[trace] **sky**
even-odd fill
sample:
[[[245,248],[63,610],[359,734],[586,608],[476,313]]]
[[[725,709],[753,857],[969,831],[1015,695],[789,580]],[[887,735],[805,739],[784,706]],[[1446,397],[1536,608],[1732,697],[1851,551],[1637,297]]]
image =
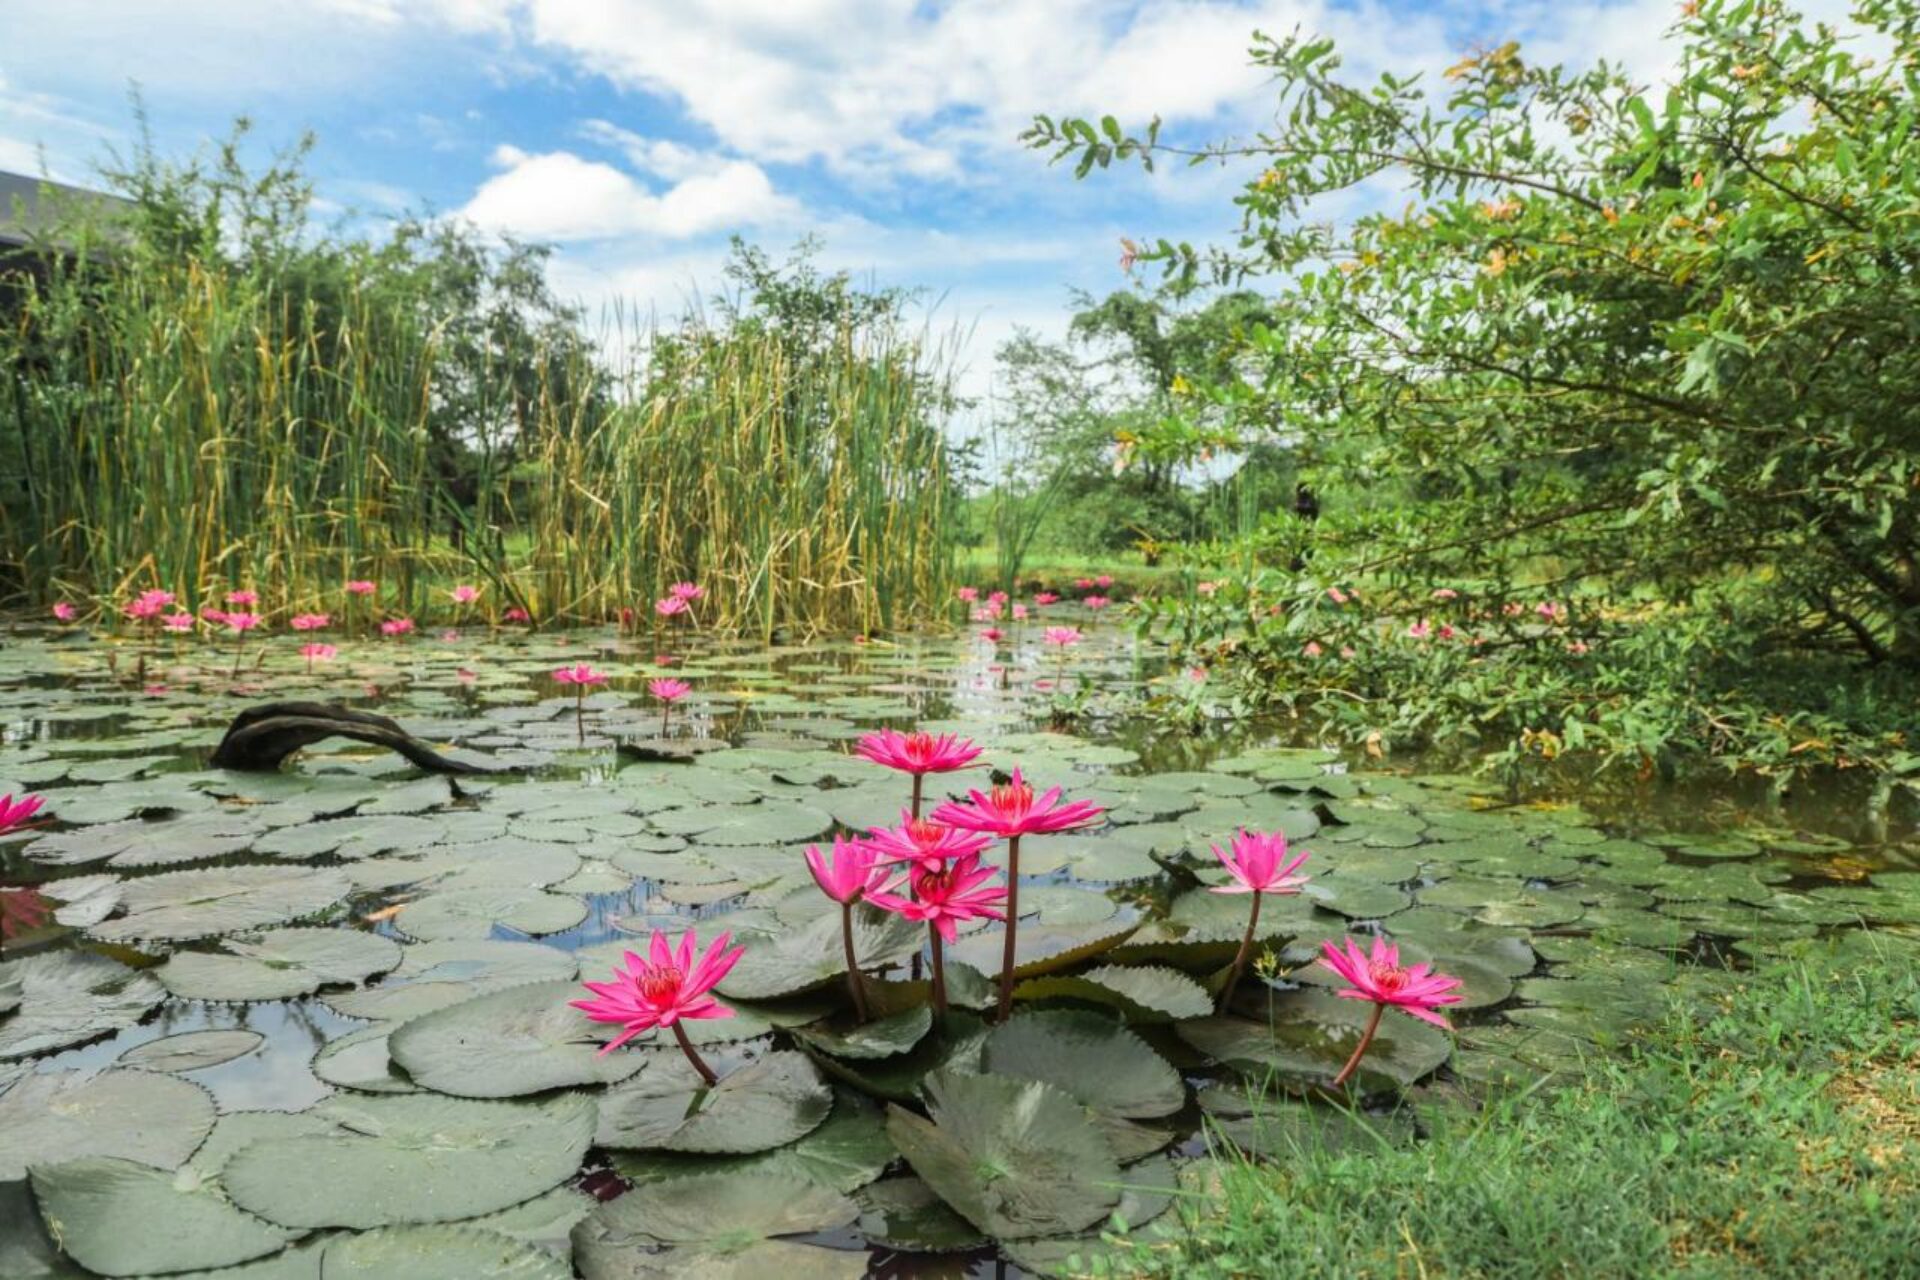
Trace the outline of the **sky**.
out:
[[[1612,58],[1653,84],[1671,61],[1661,35],[1676,13],[1669,0],[478,0],[0,0],[0,167],[88,184],[102,159],[134,138],[130,93],[137,87],[161,152],[185,157],[248,115],[260,155],[312,132],[319,141],[309,163],[321,216],[369,229],[403,211],[425,211],[555,245],[554,283],[597,313],[615,303],[667,318],[720,289],[729,235],[780,250],[811,234],[821,241],[820,263],[878,285],[920,288],[933,321],[963,336],[964,388],[984,389],[994,348],[1018,326],[1060,336],[1076,289],[1099,294],[1129,284],[1119,262],[1121,237],[1220,240],[1234,229],[1233,192],[1248,174],[1223,168],[1117,172],[1081,183],[1016,140],[1034,113],[1112,115],[1133,126],[1159,115],[1168,139],[1203,140],[1260,127],[1273,102],[1246,53],[1252,33],[1320,32],[1338,40],[1351,75],[1443,68],[1471,50],[1518,38],[1535,60]]]

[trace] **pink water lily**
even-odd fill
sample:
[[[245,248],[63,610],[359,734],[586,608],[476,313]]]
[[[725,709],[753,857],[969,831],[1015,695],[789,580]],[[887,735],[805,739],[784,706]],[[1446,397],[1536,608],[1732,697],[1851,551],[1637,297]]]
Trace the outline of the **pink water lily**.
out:
[[[227,593],[225,597],[225,603],[236,606],[245,607],[253,606],[259,604],[259,597],[257,592],[243,589]]]
[[[1045,643],[1064,649],[1078,644],[1082,638],[1082,633],[1076,627],[1049,627],[1042,633],[1042,638]]]
[[[74,605],[65,601],[55,602],[52,608],[52,614],[55,619],[61,622],[72,622],[77,616],[77,611]]]
[[[130,619],[145,622],[158,617],[165,609],[169,602],[143,596],[127,602],[123,609],[123,614]]]
[[[1242,828],[1225,849],[1213,844],[1212,851],[1233,878],[1229,884],[1211,887],[1211,892],[1222,894],[1250,893],[1253,897],[1247,927],[1218,999],[1222,1012],[1229,1006],[1236,984],[1244,972],[1252,947],[1263,895],[1297,895],[1309,878],[1295,874],[1310,856],[1305,850],[1290,859],[1285,833],[1250,832]]]
[[[1109,598],[1099,595],[1089,595],[1083,599],[1084,606],[1090,610],[1097,611],[1104,609],[1111,603]]]
[[[1094,580],[1094,585],[1103,590],[1111,587],[1115,580],[1110,574],[1100,574]]]
[[[871,904],[928,926],[934,1008],[939,1014],[947,1011],[947,997],[944,970],[944,945],[956,941],[959,925],[980,919],[1007,921],[1013,908],[1008,888],[990,884],[996,873],[991,867],[982,866],[978,855],[968,855],[934,871],[914,870],[911,876],[912,897],[903,897],[887,892],[873,892],[867,898]]]
[[[291,629],[302,632],[323,629],[329,626],[331,622],[330,615],[322,613],[305,613],[295,615],[288,621]]]
[[[470,604],[477,600],[481,592],[481,587],[470,584],[458,584],[450,591],[451,599],[458,604]]]
[[[976,602],[979,598],[979,592],[977,588],[969,586],[963,586],[956,590],[956,599],[969,604]]]
[[[686,681],[673,678],[656,678],[648,680],[648,693],[662,703],[661,734],[667,733],[672,706],[692,693],[692,685]]]
[[[192,632],[197,620],[191,613],[179,612],[164,616],[161,620],[162,625],[169,633],[180,634]],[[225,621],[227,615],[223,614],[221,620]]]
[[[530,623],[532,619],[528,610],[520,606],[511,606],[502,613],[502,620],[507,623],[522,624]]]
[[[336,647],[330,644],[316,642],[303,645],[300,650],[301,655],[306,661],[307,672],[311,675],[314,661],[331,661],[336,655]]]
[[[631,951],[623,952],[623,967],[617,964],[610,981],[583,983],[596,997],[568,1002],[596,1022],[621,1025],[623,1031],[599,1050],[601,1057],[645,1032],[661,1026],[671,1029],[689,1062],[710,1086],[718,1079],[693,1048],[682,1025],[685,1020],[728,1018],[734,1014],[709,994],[743,956],[745,947],[728,949],[732,935],[722,932],[702,955],[697,955],[698,942],[695,931],[690,929],[681,937],[677,951],[663,932],[656,931],[651,938],[646,960]]]
[[[693,581],[681,581],[670,584],[669,593],[672,597],[691,602],[705,596],[705,589]]]
[[[939,870],[950,860],[981,854],[994,840],[989,834],[967,831],[914,817],[904,810],[898,827],[872,827],[867,843],[879,858],[888,863],[911,863],[916,870],[930,872]]]
[[[1390,1006],[1446,1030],[1452,1027],[1435,1009],[1459,1002],[1461,979],[1434,972],[1427,962],[1404,968],[1400,963],[1398,946],[1380,937],[1373,938],[1370,952],[1364,955],[1350,935],[1338,947],[1330,940],[1323,942],[1320,963],[1351,985],[1335,992],[1337,997],[1372,1001],[1374,1008],[1357,1047],[1332,1084],[1337,1089],[1353,1074],[1375,1035],[1383,1011]]]
[[[1004,638],[1004,633],[1000,628],[986,627],[977,633],[979,639],[992,644],[996,644]]]
[[[1088,801],[1061,804],[1062,790],[1056,786],[1037,798],[1016,766],[1007,784],[994,786],[989,793],[971,789],[967,803],[949,802],[938,807],[931,816],[933,822],[1008,839],[1007,923],[1000,980],[998,1018],[1004,1022],[1011,1008],[1018,911],[1020,838],[1027,835],[1056,833],[1086,827],[1099,821],[1104,810]]]
[[[584,699],[588,689],[607,683],[609,676],[584,662],[555,669],[550,675],[557,685],[574,687],[576,694],[576,724],[579,740],[584,744]]]
[[[1303,647],[1303,655],[1308,658],[1319,658],[1324,652],[1322,647],[1317,641],[1309,641]]]
[[[236,613],[226,613],[223,618],[224,624],[231,630],[237,633],[242,633],[259,627],[265,619],[260,615],[248,612],[238,612]]]
[[[687,613],[690,607],[688,601],[680,597],[671,595],[655,601],[653,606],[656,614],[661,617],[670,617]]]
[[[844,959],[849,989],[857,1021],[864,1023],[867,1017],[865,994],[854,941],[853,907],[859,902],[883,891],[893,873],[891,868],[877,857],[875,850],[864,841],[835,835],[830,853],[824,853],[817,844],[807,845],[804,856],[809,870],[820,889],[841,906]]]
[[[349,580],[344,585],[344,590],[349,594],[361,596],[370,596],[376,593],[377,587],[375,582],[370,580]]]
[[[935,735],[920,731],[905,733],[889,728],[863,735],[856,746],[855,753],[868,761],[912,775],[910,807],[913,815],[918,816],[922,806],[925,775],[967,769],[983,752],[972,740],[952,734]]]
[[[1060,598],[1057,594],[1050,592],[1038,592],[1033,597],[1033,603],[1037,606],[1046,606],[1057,602]]]
[[[11,794],[0,796],[0,836],[26,828],[45,803],[45,797],[22,793],[17,802]]]
[[[411,633],[415,630],[415,623],[409,616],[385,620],[379,625],[383,635],[391,637],[404,636]]]

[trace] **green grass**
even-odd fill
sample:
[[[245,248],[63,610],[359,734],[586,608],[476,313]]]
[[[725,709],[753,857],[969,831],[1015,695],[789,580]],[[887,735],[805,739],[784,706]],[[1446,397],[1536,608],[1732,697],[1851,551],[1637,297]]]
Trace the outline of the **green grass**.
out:
[[[1056,549],[1038,549],[1023,560],[1018,577],[1019,587],[1058,591],[1069,588],[1076,579],[1106,574],[1114,577],[1119,596],[1155,593],[1177,582],[1183,570],[1169,564],[1147,566],[1137,550],[1096,555]],[[989,544],[960,548],[956,554],[954,574],[959,583],[990,587],[997,583],[999,570],[994,548]]]
[[[1572,1085],[1508,1098],[1476,1111],[1458,1104],[1420,1106],[1423,1139],[1399,1148],[1311,1150],[1263,1166],[1223,1154],[1210,1167],[1212,1185],[1142,1232],[1098,1274],[1181,1277],[1713,1277],[1906,1277],[1920,1275],[1920,976],[1896,955],[1886,963],[1843,970],[1794,966],[1767,970],[1707,1017],[1678,1011],[1627,1059],[1603,1061]]]

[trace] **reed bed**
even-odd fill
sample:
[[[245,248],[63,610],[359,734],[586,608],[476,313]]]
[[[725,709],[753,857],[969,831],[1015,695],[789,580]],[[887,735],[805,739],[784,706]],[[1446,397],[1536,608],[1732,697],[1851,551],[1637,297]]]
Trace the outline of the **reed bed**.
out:
[[[240,585],[258,589],[277,612],[342,609],[342,583],[356,577],[379,581],[384,612],[452,617],[443,588],[458,580],[482,582],[491,611],[518,603],[540,620],[604,620],[629,607],[644,616],[670,583],[690,578],[707,587],[696,623],[759,634],[891,629],[935,617],[949,591],[956,506],[945,439],[947,349],[894,323],[852,320],[800,344],[775,324],[691,322],[611,345],[630,354],[614,369],[585,340],[480,363],[451,359],[447,326],[424,299],[344,255],[331,256],[324,289],[288,269],[139,253],[110,264],[58,262],[0,292],[0,367],[7,374],[0,453],[0,595],[21,606],[90,598],[108,610],[128,591],[163,586],[195,608]]]

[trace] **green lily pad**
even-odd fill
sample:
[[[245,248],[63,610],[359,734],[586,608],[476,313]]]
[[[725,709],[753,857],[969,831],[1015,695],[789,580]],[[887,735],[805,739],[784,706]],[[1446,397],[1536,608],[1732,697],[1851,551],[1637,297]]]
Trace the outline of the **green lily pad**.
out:
[[[899,1155],[887,1135],[879,1108],[854,1090],[835,1088],[833,1108],[825,1122],[795,1142],[760,1153],[744,1155],[685,1154],[654,1150],[616,1150],[610,1153],[615,1170],[630,1181],[640,1183],[720,1171],[766,1172],[801,1178],[846,1194],[871,1182]]]
[[[13,1009],[11,1014],[0,1016],[0,1062],[51,1053],[134,1025],[165,998],[165,990],[154,979],[106,957],[83,951],[55,951],[0,961],[0,1010]]]
[[[313,1110],[341,1127],[338,1134],[263,1139],[244,1148],[228,1162],[221,1177],[236,1205],[271,1221],[292,1227],[373,1227],[405,1223],[449,1221],[494,1212],[539,1195],[575,1174],[591,1141],[595,1115],[591,1098],[565,1092],[545,1102],[484,1102],[425,1094],[328,1099]]]
[[[438,1224],[391,1227],[338,1238],[326,1245],[323,1273],[327,1280],[393,1280],[401,1276],[409,1280],[572,1280],[574,1270],[564,1259],[549,1250],[494,1231],[463,1225]]]
[[[402,947],[387,937],[355,930],[322,928],[286,928],[226,938],[221,943],[227,954],[192,951],[177,952],[154,971],[157,978],[176,998],[215,1001],[254,1001],[284,999],[313,992],[327,985],[354,985],[397,966],[402,957]]]
[[[1023,1000],[1063,999],[1101,1003],[1119,1009],[1131,1023],[1152,1023],[1206,1016],[1213,1009],[1213,1000],[1199,983],[1178,970],[1156,966],[1104,965],[1080,975],[1058,975],[1024,980],[1015,989],[1016,997]]]
[[[841,1058],[870,1059],[884,1058],[908,1051],[925,1036],[932,1024],[932,1010],[927,1004],[920,1004],[839,1032],[823,1023],[794,1029],[795,1036],[819,1051]]]
[[[618,1052],[603,1056],[598,1052],[610,1036],[606,1028],[591,1021],[567,1002],[589,994],[571,980],[533,983],[489,992],[411,1020],[393,1032],[387,1046],[392,1059],[415,1083],[438,1092],[469,1098],[512,1098],[577,1085],[613,1084],[634,1075],[646,1063],[644,1054]]]
[[[984,1236],[956,1212],[919,1177],[893,1177],[863,1188],[854,1198],[860,1210],[856,1228],[873,1244],[912,1253],[942,1253],[969,1250],[987,1243]]]
[[[806,841],[823,835],[834,825],[831,815],[819,809],[796,803],[769,801],[741,804],[709,804],[666,810],[650,816],[655,829],[665,834],[697,838],[702,845],[779,845]]]
[[[697,1245],[723,1251],[738,1251],[777,1237],[817,1233],[849,1225],[858,1215],[853,1202],[836,1192],[805,1180],[768,1173],[727,1171],[639,1185],[622,1196],[598,1206],[575,1234],[575,1244],[583,1270],[591,1277],[609,1254],[633,1244]]]
[[[122,893],[123,916],[95,925],[90,932],[102,941],[141,944],[159,941],[188,941],[275,925],[321,912],[347,894],[351,886],[346,875],[335,869],[268,866],[237,866],[166,873],[128,882]]]
[[[230,1266],[275,1252],[297,1235],[241,1211],[191,1171],[168,1172],[127,1159],[95,1156],[33,1167],[30,1181],[49,1231],[65,1251],[89,1269],[107,1276],[132,1276]]]
[[[797,993],[840,977],[846,972],[841,915],[837,911],[822,914],[801,927],[775,937],[744,935],[740,940],[746,947],[746,952],[718,988],[727,995],[745,999],[768,999]],[[853,913],[856,956],[864,970],[900,961],[921,947],[925,928],[896,914],[861,905]]]
[[[429,818],[399,815],[381,816],[356,816],[284,827],[260,838],[253,845],[255,852],[290,859],[314,858],[329,854],[350,861],[394,851],[413,850],[447,842],[447,823]]]
[[[403,908],[393,922],[400,931],[417,941],[484,940],[497,926],[532,935],[558,933],[580,924],[588,915],[587,903],[578,897],[525,887],[487,887],[431,893]]]
[[[310,1068],[317,1079],[340,1088],[363,1092],[388,1094],[420,1092],[420,1088],[392,1062],[389,1039],[396,1027],[392,1024],[378,1024],[329,1041],[313,1058]]]
[[[1110,1147],[1083,1107],[1067,1093],[1042,1082],[943,1072],[926,1080],[929,1119],[895,1105],[888,1110],[888,1131],[916,1174],[977,1229],[996,1239],[1016,1239],[1081,1231],[1104,1219],[1118,1202],[1121,1173]]]
[[[225,1029],[188,1032],[162,1037],[136,1046],[121,1054],[115,1061],[116,1066],[164,1072],[186,1072],[204,1069],[238,1059],[252,1053],[264,1043],[265,1037],[257,1032],[241,1029]]]
[[[1105,924],[1075,925],[1037,924],[1025,924],[1017,930],[1014,973],[1017,978],[1039,976],[1074,967],[1123,943],[1134,931],[1134,926]],[[1004,928],[991,928],[964,935],[948,951],[949,959],[970,965],[997,978],[1001,968],[1004,943]]]
[[[994,1029],[987,1039],[983,1060],[984,1069],[1000,1075],[1050,1083],[1091,1108],[1116,1116],[1137,1118],[1166,1116],[1185,1106],[1187,1095],[1184,1083],[1172,1065],[1116,1020],[1086,1010],[1025,1010]]]
[[[214,1101],[204,1089],[170,1075],[142,1071],[110,1070],[90,1077],[71,1072],[29,1074],[0,1094],[0,1183],[23,1179],[29,1166],[93,1156],[119,1157],[166,1170],[176,1168],[197,1148],[215,1124]]]
[[[224,813],[204,813],[162,821],[131,820],[98,824],[43,836],[25,848],[26,856],[44,864],[63,867],[100,862],[114,868],[164,866],[215,858],[245,851],[254,841],[258,831],[244,819]]]
[[[1329,992],[1305,989],[1266,996],[1242,995],[1240,1008],[1261,1007],[1268,1020],[1256,1021],[1239,1017],[1210,1017],[1178,1024],[1180,1038],[1205,1055],[1257,1080],[1271,1072],[1286,1080],[1321,1085],[1337,1073],[1355,1047],[1372,1006],[1365,1002],[1339,999]],[[1390,1009],[1382,1018],[1379,1030],[1354,1079],[1365,1089],[1403,1087],[1431,1073],[1447,1060],[1453,1045],[1441,1030]]]
[[[725,1154],[748,1154],[770,1150],[802,1138],[823,1123],[834,1106],[832,1091],[804,1055],[785,1051],[770,1052],[725,1074],[710,1088],[677,1051],[652,1054],[642,1075],[608,1091],[601,1099],[597,1144],[603,1147]]]

